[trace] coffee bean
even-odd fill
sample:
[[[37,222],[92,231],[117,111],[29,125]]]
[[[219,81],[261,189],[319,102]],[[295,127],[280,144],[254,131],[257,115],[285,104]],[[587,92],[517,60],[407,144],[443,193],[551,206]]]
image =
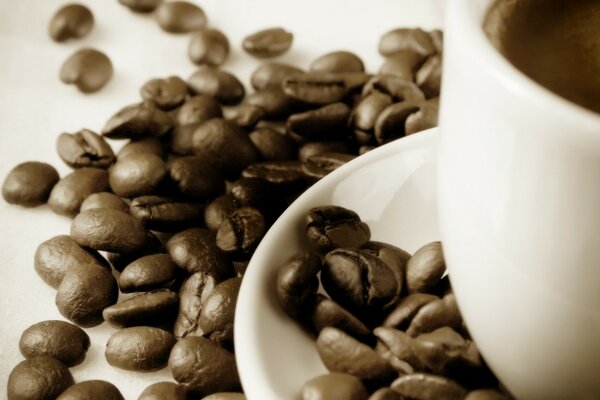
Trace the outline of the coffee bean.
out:
[[[153,194],[157,188],[163,181],[167,174],[167,168],[165,162],[158,156],[148,153],[137,153],[118,160],[110,171],[109,180],[112,191],[119,196],[129,198],[146,195]]]
[[[183,283],[179,292],[179,310],[173,331],[176,337],[195,336],[202,336],[204,333],[199,322],[203,306],[213,289],[220,281],[209,275],[201,272],[196,272],[189,276]]]
[[[176,278],[177,272],[177,267],[167,254],[155,254],[142,257],[136,260],[123,269],[118,281],[120,290],[124,293],[151,290],[167,286]]]
[[[407,131],[406,126],[408,119],[411,115],[420,111],[421,102],[404,101],[387,106],[378,116],[375,125],[375,138],[379,144],[384,144],[407,135]]]
[[[59,214],[74,217],[79,211],[81,205],[86,198],[93,193],[104,192],[109,190],[108,174],[105,170],[96,168],[81,168],[74,171],[70,174],[64,177],[55,185],[50,193],[48,200],[48,205],[53,212]]]
[[[34,400],[51,400],[55,399],[70,386],[74,384],[73,378],[68,368],[58,360],[48,356],[41,356],[25,360],[19,363],[11,372],[8,378],[6,389],[8,400],[19,400],[23,399]]]
[[[77,383],[71,386],[60,395],[56,400],[79,400],[83,399],[90,400],[124,400],[123,396],[116,386],[106,381],[100,380],[90,380]]]
[[[151,232],[147,232],[147,237],[145,243],[139,248],[130,252],[120,253],[107,253],[107,259],[115,270],[120,272],[131,263],[140,258],[146,256],[165,252],[165,249],[161,241]]]
[[[216,232],[222,223],[237,207],[233,198],[231,195],[223,195],[216,198],[206,206],[204,218],[205,223],[208,229]]]
[[[184,33],[191,32],[204,27],[207,22],[207,18],[203,10],[194,4],[186,1],[172,1],[168,2],[163,2],[159,4],[155,11],[155,18],[160,27],[165,31],[171,33]]]
[[[203,65],[188,79],[187,83],[193,93],[212,97],[224,105],[234,105],[239,103],[243,98],[245,94],[244,87],[237,77],[227,71],[205,65]]]
[[[468,393],[464,400],[509,400],[509,398],[496,390],[492,389],[478,389],[480,390],[475,390]]]
[[[394,101],[400,102],[403,101],[418,102],[425,99],[424,95],[416,84],[411,81],[406,80],[400,77],[393,75],[376,75],[367,82],[364,85],[362,93],[365,96],[376,91],[378,91],[389,95],[393,97]]]
[[[409,115],[406,119],[405,126],[405,133],[408,135],[437,126],[438,122],[438,113],[439,107],[435,102],[430,100],[421,104],[418,111]]]
[[[370,238],[370,231],[368,227],[354,211],[337,206],[320,206],[311,209],[305,218],[305,232],[310,244],[321,251],[328,251],[340,247],[352,247],[357,248],[362,246],[368,242]]]
[[[280,89],[284,81],[288,78],[293,78],[304,74],[304,71],[295,66],[278,62],[267,62],[260,65],[253,73],[251,77],[251,83],[254,89],[259,90],[270,88]]]
[[[112,139],[140,139],[147,136],[161,137],[170,131],[173,127],[173,123],[169,115],[157,107],[153,101],[146,100],[142,102],[124,107],[110,118],[105,125],[102,132],[103,136]]]
[[[171,138],[170,147],[171,154],[178,155],[189,155],[193,154],[193,133],[201,123],[193,123],[191,124],[183,125],[179,125],[175,127],[171,134]]]
[[[298,102],[294,99],[286,94],[279,88],[268,88],[252,93],[246,97],[246,102],[247,104],[258,107],[264,110],[266,119],[271,119],[276,120],[285,118],[293,112],[295,111],[298,106]]]
[[[204,336],[210,339],[216,343],[227,348],[233,348],[233,336],[235,308],[241,283],[241,278],[232,278],[218,284],[210,293],[204,302],[200,313],[199,324]]]
[[[121,160],[133,154],[151,154],[155,155],[160,158],[165,158],[165,149],[162,143],[158,138],[152,137],[146,137],[136,140],[132,140],[125,144],[117,154],[117,160]]]
[[[389,362],[391,366],[401,374],[408,374],[424,370],[425,366],[416,348],[414,339],[402,331],[387,327],[378,327],[373,331],[378,340],[376,347],[376,351]]]
[[[187,400],[186,390],[181,386],[175,383],[171,382],[159,382],[151,385],[144,389],[138,398],[138,400]]]
[[[424,62],[425,58],[423,55],[413,50],[402,50],[386,58],[384,62],[381,66],[379,72],[380,75],[394,75],[409,81],[414,81],[414,75],[420,65]]]
[[[381,388],[373,393],[368,399],[369,400],[403,400],[404,398],[397,392],[390,388]]]
[[[266,232],[267,228],[264,216],[256,208],[250,207],[242,207],[235,210],[223,221],[216,234],[216,243],[219,248],[228,254],[237,255],[248,255],[254,250]]]
[[[106,346],[105,355],[107,362],[111,365],[118,368],[135,371],[153,371],[161,369],[166,366],[171,350],[177,341],[171,333],[158,328],[142,326],[121,329],[112,335],[109,339]]]
[[[434,375],[423,373],[415,373],[402,376],[395,380],[391,385],[392,389],[396,391],[406,398],[421,400],[461,400],[466,397],[467,391],[461,386],[452,380],[441,376]]]
[[[414,317],[423,306],[431,302],[440,299],[437,296],[425,293],[413,293],[402,299],[396,306],[394,310],[389,313],[382,326],[396,328],[406,330]]]
[[[270,28],[259,31],[244,38],[242,46],[245,51],[255,57],[260,58],[268,58],[277,56],[283,54],[291,47],[293,40],[293,34],[282,28]]]
[[[104,309],[102,314],[105,320],[112,326],[116,328],[120,328],[136,326],[152,326],[159,327],[173,321],[178,305],[178,295],[167,289],[162,289],[153,291],[138,293]]]
[[[381,37],[379,44],[379,52],[384,56],[390,56],[398,52],[409,50],[425,56],[432,54],[437,50],[430,35],[425,31],[418,28],[414,29],[406,28],[400,28],[389,31]]]
[[[183,103],[188,93],[187,83],[177,76],[171,76],[164,79],[157,78],[147,81],[140,90],[141,97],[145,100],[153,101],[161,110],[171,110],[177,107]]]
[[[321,270],[322,264],[320,256],[313,253],[299,253],[286,261],[279,269],[277,277],[276,290],[278,302],[286,313],[294,318],[302,317],[302,312],[312,304],[315,298],[319,284],[317,278],[317,273]]]
[[[197,124],[205,122],[213,118],[220,118],[223,116],[221,107],[217,101],[208,95],[197,95],[188,98],[178,111],[176,118],[180,128],[183,125]]]
[[[90,345],[90,338],[82,329],[72,324],[63,321],[55,320],[50,320],[37,323],[26,329],[22,334],[19,343],[19,348],[22,355],[27,359],[39,356],[50,356],[60,361],[70,368],[83,362],[87,351]]]
[[[118,210],[124,212],[129,212],[129,205],[123,199],[116,195],[112,193],[108,192],[100,192],[98,193],[94,193],[88,196],[82,203],[80,209],[81,212],[91,209],[102,208],[106,208]]]
[[[46,202],[54,186],[60,179],[58,173],[55,168],[46,163],[32,161],[22,163],[13,168],[8,174],[3,182],[2,191],[2,196],[6,202],[27,207],[33,207],[42,204]]]
[[[320,141],[316,142],[308,142],[304,144],[300,147],[299,152],[298,159],[304,163],[309,158],[314,155],[317,155],[325,153],[340,153],[349,154],[353,151],[351,143],[344,141]]]
[[[406,331],[410,336],[417,336],[423,333],[431,332],[438,328],[447,326],[456,330],[462,329],[463,322],[462,317],[458,308],[454,294],[448,294],[441,299],[432,301],[421,307],[415,315]]]
[[[128,253],[138,250],[144,246],[148,240],[148,236],[141,222],[130,215],[117,210],[107,209],[91,209],[81,213],[72,221],[70,232],[71,236],[79,245],[93,249],[119,253]]]
[[[356,55],[348,51],[333,51],[335,52],[328,53],[314,60],[310,66],[310,71],[331,72],[364,72],[364,65],[361,59]]]
[[[77,51],[64,61],[61,67],[59,74],[60,80],[66,84],[74,84],[82,93],[91,93],[99,90],[106,85],[113,75],[113,66],[108,56],[102,52],[91,48],[84,48]]]
[[[242,177],[251,178],[259,178],[279,186],[297,188],[304,186],[304,178],[301,170],[301,166],[300,162],[291,160],[286,160],[282,161],[257,162],[250,165],[242,171]]]
[[[177,232],[191,227],[200,225],[204,215],[204,205],[168,197],[156,196],[141,196],[133,199],[131,203],[131,215],[141,221],[146,229],[161,232]]]
[[[440,242],[433,242],[419,248],[409,260],[406,267],[407,288],[409,293],[417,293],[430,292],[439,282],[446,270],[444,258],[442,250],[442,246]]]
[[[72,38],[76,39],[84,37],[90,32],[94,24],[94,17],[92,13],[86,6],[79,4],[69,4],[62,7],[55,13],[50,22],[49,27],[49,34],[52,39],[57,42],[62,42]]]
[[[193,63],[199,65],[206,64],[210,66],[219,66],[223,64],[228,57],[230,45],[226,36],[219,30],[212,28],[203,28],[194,32],[191,36],[188,48],[188,56]]]
[[[302,173],[309,182],[316,182],[343,165],[356,157],[356,156],[348,154],[336,153],[330,152],[313,155],[309,157],[306,161],[302,163]]]
[[[86,129],[73,134],[64,133],[58,136],[56,147],[58,154],[63,161],[69,166],[73,168],[91,167],[102,168],[108,168],[115,160],[115,156],[109,144],[100,136],[94,132]]]
[[[270,209],[277,206],[277,199],[278,194],[276,186],[266,180],[259,178],[246,178],[242,177],[231,184],[229,191],[235,202],[236,208],[248,206],[254,207],[262,211],[266,212]]]
[[[311,318],[312,326],[317,334],[323,329],[328,326],[336,328],[357,339],[362,342],[366,342],[370,341],[372,336],[370,330],[358,319],[352,314],[333,301],[322,295],[317,295],[317,299],[313,308]]]
[[[380,242],[370,241],[360,249],[362,252],[366,252],[375,256],[386,263],[395,276],[396,282],[398,282],[398,290],[396,294],[396,298],[399,299],[404,287],[406,265],[411,256],[409,253],[395,246]]]
[[[158,5],[163,1],[161,0],[119,0],[119,3],[129,8],[131,11],[141,13],[148,13],[154,11]]]
[[[432,42],[433,43],[437,53],[442,53],[443,51],[443,31],[439,29],[434,29],[428,32],[429,36],[430,35]]]
[[[219,393],[215,393],[205,397],[204,396],[202,400],[246,400],[246,398],[243,393],[225,392],[221,392]]]
[[[262,107],[256,106],[249,104],[240,104],[235,110],[235,114],[229,119],[234,123],[242,128],[251,129],[255,127],[262,119],[267,117],[267,113]]]
[[[330,373],[321,375],[306,382],[302,388],[302,400],[366,400],[368,396],[366,388],[360,380],[354,376],[348,374],[338,373]]]
[[[199,201],[203,201],[214,198],[219,195],[225,193],[225,181],[222,175],[208,162],[201,157],[193,156],[179,158],[171,163],[168,167],[170,179],[175,185],[178,192],[186,198]]]
[[[474,364],[479,363],[479,356],[478,352],[473,353],[475,357],[468,353],[471,342],[466,341],[464,338],[450,327],[442,327],[431,332],[422,334],[416,337],[413,342],[413,347],[426,368],[433,373],[447,375],[449,368],[456,368],[457,364],[464,363]]]
[[[325,140],[337,137],[343,136],[348,127],[348,121],[350,114],[350,109],[345,103],[333,103],[315,110],[312,110],[297,114],[292,115],[288,118],[286,126],[289,133],[299,136],[307,140]]]
[[[222,279],[233,275],[233,267],[228,257],[215,243],[215,234],[208,230],[197,228],[192,228],[175,234],[168,242],[166,246],[169,254],[176,264],[190,273],[201,272],[214,276],[215,278]]]
[[[208,339],[202,337],[188,336],[179,340],[172,349],[168,364],[175,380],[188,390],[190,395],[199,397],[222,391],[237,391],[241,388],[234,355]]]
[[[391,105],[393,101],[391,96],[378,91],[374,91],[363,98],[353,111],[352,116],[352,124],[357,129],[365,131],[373,131],[378,117],[384,109]]]
[[[293,98],[306,103],[318,105],[324,105],[341,101],[347,94],[349,90],[342,75],[333,73],[317,72],[311,72],[305,74],[286,78],[282,85],[284,93]]]
[[[433,55],[427,59],[427,60],[417,72],[415,81],[427,98],[437,97],[440,93],[442,66],[442,59],[441,55]]]
[[[117,283],[109,270],[105,268],[101,268],[92,264],[68,271],[65,275],[57,289],[55,302],[59,311],[64,317],[77,324],[84,327],[91,327],[99,325],[103,322],[102,311],[113,304],[117,301],[118,291]]]
[[[272,161],[287,160],[295,158],[297,151],[295,144],[290,140],[288,136],[284,135],[273,129],[269,128],[259,128],[248,134],[262,159],[268,161]]]

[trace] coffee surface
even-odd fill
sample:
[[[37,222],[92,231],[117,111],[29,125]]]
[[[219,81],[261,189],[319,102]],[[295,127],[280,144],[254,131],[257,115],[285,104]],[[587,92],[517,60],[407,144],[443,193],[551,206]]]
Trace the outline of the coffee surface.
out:
[[[484,22],[484,30],[494,45],[512,64],[538,83],[569,100],[594,111],[600,112],[600,0],[496,0],[490,8]]]

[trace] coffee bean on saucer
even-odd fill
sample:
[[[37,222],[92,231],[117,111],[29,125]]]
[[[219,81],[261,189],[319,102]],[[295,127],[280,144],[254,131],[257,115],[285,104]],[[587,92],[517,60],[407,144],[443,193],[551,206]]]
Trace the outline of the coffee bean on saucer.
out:
[[[337,206],[322,206],[312,208],[305,218],[305,233],[311,245],[316,248],[322,251],[326,251],[341,247],[352,247],[356,248],[360,247],[368,242],[370,238],[370,231],[368,227],[354,211]]]
[[[58,154],[63,161],[69,166],[73,168],[91,167],[102,168],[108,168],[115,160],[115,156],[109,144],[99,135],[89,129],[85,129],[73,134],[64,133],[58,136],[56,147]]]
[[[177,266],[170,258],[168,254],[155,254],[142,257],[129,264],[121,273],[118,281],[120,290],[124,293],[157,289],[163,287],[167,287],[177,277]]]
[[[48,400],[55,399],[70,386],[74,384],[73,378],[69,370],[64,364],[52,357],[48,356],[40,356],[21,361],[10,373],[6,387],[6,391],[8,400],[30,399],[35,400]]]
[[[258,67],[252,74],[251,79],[251,83],[254,89],[259,90],[263,90],[269,88],[280,89],[284,81],[288,78],[292,78],[304,74],[303,70],[295,66],[279,62],[265,62]]]
[[[170,1],[168,2],[161,2],[157,7],[155,11],[155,18],[161,28],[165,31],[171,33],[187,33],[204,27],[207,22],[207,18],[203,10],[195,4],[185,1]]]
[[[224,105],[234,105],[239,103],[243,98],[245,94],[244,87],[237,77],[227,71],[206,65],[203,65],[188,79],[187,83],[193,94],[198,94],[212,97]]]
[[[419,111],[422,103],[410,101],[404,101],[389,105],[383,110],[379,114],[375,123],[375,138],[379,144],[384,144],[407,135],[406,125],[409,117]]]
[[[406,118],[405,127],[405,134],[408,135],[437,126],[438,122],[438,115],[439,105],[434,100],[436,99],[431,99],[428,101],[420,104],[419,110],[411,114]]]
[[[440,242],[433,242],[419,248],[409,260],[406,266],[406,280],[407,288],[409,293],[424,292],[430,292],[439,282],[446,270],[444,258],[442,250],[442,246]]]
[[[174,320],[174,316],[178,306],[178,295],[167,289],[161,289],[153,291],[138,293],[104,309],[102,313],[104,320],[114,327],[119,328],[138,326],[151,326],[160,327]]]
[[[153,371],[161,369],[166,366],[168,361],[170,352],[176,342],[175,337],[170,333],[164,330],[157,328],[145,326],[136,326],[122,329],[114,333],[109,339],[106,346],[105,355],[107,362],[111,365],[118,368],[135,371]]]
[[[322,263],[320,256],[313,253],[299,253],[286,261],[280,268],[277,276],[276,291],[278,302],[285,312],[293,318],[298,318],[302,316],[302,312],[306,309],[314,302],[319,284],[317,276],[321,269]]]
[[[133,154],[151,154],[155,155],[160,158],[165,158],[165,149],[162,143],[158,138],[154,137],[143,137],[143,138],[132,140],[130,141],[122,147],[117,154],[117,160],[121,160]]]
[[[154,102],[146,100],[142,102],[124,107],[115,114],[108,120],[103,129],[102,135],[110,139],[138,139],[150,136],[161,137],[170,131],[173,127],[173,123],[169,115],[156,106]]]
[[[94,24],[94,18],[92,13],[86,6],[79,4],[69,4],[62,7],[55,13],[50,22],[49,27],[49,35],[54,41],[61,42],[72,38],[75,39],[84,37],[90,32]]]
[[[335,51],[321,56],[312,62],[310,66],[310,71],[333,72],[364,72],[364,65],[361,59],[356,55],[348,51]]]
[[[60,395],[56,400],[79,400],[83,399],[90,400],[124,400],[123,396],[116,386],[109,382],[102,380],[87,380],[75,384],[71,386]]]
[[[375,348],[376,352],[386,359],[393,368],[401,374],[408,374],[417,371],[423,371],[425,367],[424,363],[420,356],[421,352],[417,350],[415,343],[415,339],[408,335],[404,332],[393,328],[385,327],[377,327],[373,332],[377,339],[377,343]]]
[[[187,395],[186,391],[182,386],[177,384],[173,382],[159,382],[150,385],[144,389],[140,395],[137,400],[187,400]]]
[[[324,296],[319,294],[316,298],[311,317],[312,326],[317,334],[323,329],[328,326],[334,327],[343,331],[349,335],[354,337],[363,342],[369,341],[372,336],[370,331],[359,319],[330,299]],[[311,285],[307,285],[307,289]]]
[[[177,107],[183,103],[188,93],[187,83],[177,76],[172,76],[162,79],[158,78],[152,79],[145,83],[140,90],[141,96],[144,100],[149,100],[154,102],[161,110],[171,110]]]
[[[199,65],[206,64],[210,66],[219,66],[223,64],[229,55],[229,42],[226,36],[219,30],[212,28],[203,28],[195,31],[191,36],[188,48],[188,56],[193,63]]]
[[[161,0],[119,0],[119,3],[129,8],[131,11],[139,13],[149,13],[155,10],[158,5],[163,1]]]
[[[108,56],[102,52],[91,48],[85,48],[77,51],[70,56],[62,65],[59,74],[60,80],[66,84],[74,84],[82,93],[91,93],[99,90],[106,85],[113,75],[113,66]]]
[[[203,303],[202,309],[200,313],[199,325],[202,330],[204,336],[224,347],[229,348],[233,348],[233,333],[235,308],[241,283],[241,278],[231,278],[220,283],[214,288]]]
[[[178,126],[177,128],[184,126],[203,123],[213,118],[220,118],[223,116],[220,104],[210,95],[200,95],[189,97],[180,108],[177,113],[176,119]]]
[[[22,163],[13,168],[8,174],[3,182],[2,191],[2,196],[6,202],[27,207],[32,207],[44,204],[47,200],[54,186],[60,179],[58,173],[55,168],[46,163],[32,161]]]
[[[280,55],[286,52],[291,46],[293,39],[293,34],[282,28],[271,28],[259,31],[244,38],[242,45],[243,49],[250,54],[258,58],[268,58]]]
[[[458,400],[463,399],[467,396],[467,391],[457,383],[450,379],[441,376],[422,373],[415,373],[402,376],[395,380],[391,385],[392,389],[399,393],[406,398],[412,398],[426,400]]]
[[[164,161],[159,157],[155,155],[147,153],[138,153],[119,160],[115,164],[110,171],[109,180],[112,191],[119,196],[127,198],[153,194],[167,175],[167,167]]]
[[[220,281],[209,275],[202,272],[196,272],[189,276],[183,283],[179,291],[179,310],[173,331],[176,337],[195,336],[202,336],[204,333],[199,323],[202,309],[205,302],[214,288]]]
[[[117,210],[128,213],[129,211],[129,205],[120,197],[112,193],[108,192],[101,192],[97,193],[94,193],[88,196],[82,203],[80,209],[81,212],[91,209],[100,208],[108,208]]]
[[[414,29],[408,28],[399,28],[386,32],[381,38],[379,44],[379,52],[384,56],[390,56],[398,52],[405,51],[413,51],[424,56],[428,56],[436,52],[436,48],[430,35],[425,31],[418,28]]]
[[[394,327],[400,329],[406,330],[414,317],[423,306],[431,302],[439,299],[440,298],[432,294],[422,293],[413,293],[403,298],[388,315],[383,323],[383,326],[388,327]]]
[[[352,375],[344,373],[329,373],[314,378],[306,382],[302,388],[302,400],[366,400],[368,396],[367,390],[360,379]]]
[[[86,198],[93,193],[104,192],[109,191],[108,173],[103,169],[84,167],[76,170],[64,177],[55,185],[50,193],[48,200],[48,204],[51,210],[58,214],[72,217],[76,215],[80,210],[81,205]]]
[[[441,299],[430,302],[421,307],[415,315],[406,331],[410,336],[417,336],[423,333],[431,332],[438,328],[447,326],[456,330],[461,330],[463,325],[462,317],[458,308],[454,294],[448,294]]]

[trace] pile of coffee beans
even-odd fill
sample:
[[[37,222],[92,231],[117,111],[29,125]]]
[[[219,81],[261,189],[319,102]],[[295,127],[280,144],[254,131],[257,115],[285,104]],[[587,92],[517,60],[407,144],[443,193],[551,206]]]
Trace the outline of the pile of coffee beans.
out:
[[[316,350],[330,373],[316,377],[305,383],[301,390],[303,400],[509,400],[510,396],[500,385],[481,357],[464,324],[446,274],[441,242],[425,244],[412,255],[393,245],[372,241],[369,228],[355,212],[338,206],[327,205],[313,208],[306,214],[304,227],[308,251],[294,255],[280,267],[275,287],[279,304],[287,314],[316,339]],[[325,291],[319,291],[320,284]]]
[[[317,58],[308,69],[273,61],[260,64],[251,76],[252,94],[233,73],[219,68],[227,59],[231,45],[223,32],[207,27],[207,17],[199,7],[182,1],[118,0],[135,12],[153,12],[162,30],[175,33],[191,32],[189,58],[200,67],[186,80],[174,75],[149,79],[140,89],[140,101],[117,110],[101,129],[59,134],[56,144],[58,155],[74,171],[61,178],[53,165],[32,161],[19,164],[6,176],[1,193],[8,203],[29,207],[47,204],[53,212],[73,218],[69,234],[56,236],[39,245],[35,255],[35,269],[41,279],[56,290],[55,304],[66,321],[42,321],[25,330],[19,347],[26,360],[15,367],[7,382],[8,399],[123,398],[115,386],[107,382],[95,380],[75,384],[68,368],[83,362],[91,341],[83,329],[106,322],[117,329],[106,345],[106,362],[117,368],[136,371],[154,371],[168,366],[178,384],[163,381],[146,388],[139,399],[166,398],[243,399],[234,355],[233,334],[234,311],[241,282],[251,255],[270,226],[294,199],[323,176],[377,146],[436,125],[442,49],[442,32],[399,28],[381,38],[380,51],[387,58],[378,74],[368,73],[361,58],[348,51],[336,51]],[[343,310],[330,300],[320,299],[322,313],[332,313],[367,342],[372,339],[370,321],[359,322],[350,312],[369,319],[396,304],[402,292],[400,271],[380,263],[371,267],[384,274],[382,288],[348,297]],[[94,49],[82,49],[65,62],[60,78],[86,93],[101,89],[113,73],[109,58]],[[331,214],[313,214],[310,233],[322,251],[344,246],[361,247],[369,240],[368,228],[359,222],[352,228],[353,236],[329,226]],[[57,40],[82,37],[93,27],[93,16],[83,5],[61,8],[51,23],[50,33]],[[272,57],[289,50],[294,36],[283,28],[271,28],[248,35],[241,47],[258,58]],[[299,317],[314,293],[298,287],[293,268],[290,277],[288,312]],[[344,293],[344,285],[333,268],[328,289]],[[333,256],[343,264],[359,256],[341,249]],[[320,261],[312,256],[294,262],[321,270]],[[369,383],[388,379],[391,367],[383,367],[383,375],[368,376]],[[116,153],[112,140],[128,141]],[[313,287],[317,283],[313,274],[303,278]],[[316,323],[326,326],[329,317],[321,316]],[[368,264],[375,254],[357,258]],[[372,254],[387,251],[372,244]],[[446,307],[451,300],[444,298],[439,305]]]

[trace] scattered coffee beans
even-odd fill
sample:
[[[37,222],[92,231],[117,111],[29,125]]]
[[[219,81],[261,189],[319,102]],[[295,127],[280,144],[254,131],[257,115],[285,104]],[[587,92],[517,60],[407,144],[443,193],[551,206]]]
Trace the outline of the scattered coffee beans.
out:
[[[265,29],[248,36],[243,41],[242,46],[245,51],[254,56],[260,58],[268,58],[277,56],[283,54],[291,47],[293,39],[293,34],[282,28],[271,28],[269,29]]]
[[[155,18],[159,25],[164,31],[172,33],[187,33],[201,28],[205,26],[207,22],[207,18],[203,10],[199,7],[187,1],[166,1],[159,4],[155,11]]]
[[[49,26],[49,34],[51,38],[57,42],[65,41],[72,38],[75,39],[81,38],[87,35],[93,27],[94,23],[94,18],[92,13],[86,6],[79,4],[69,4],[60,8],[51,19]]]
[[[229,55],[229,42],[226,36],[219,30],[212,28],[204,28],[194,32],[191,37],[188,49],[188,56],[193,63],[199,65],[206,64],[210,66],[219,66],[223,64]]]
[[[97,50],[89,48],[85,48],[77,51],[66,60],[61,67],[59,75],[62,82],[76,85],[79,90],[84,93],[90,93],[98,91],[108,83],[113,74],[113,67],[109,58],[103,53]]]
[[[2,188],[2,195],[5,201],[11,204],[19,205],[27,207],[34,207],[45,203],[48,199],[52,190],[59,179],[59,175],[55,168],[48,164],[40,162],[31,161],[22,163],[13,168],[5,178]]]
[[[124,400],[124,398],[116,386],[115,386],[109,382],[101,380],[90,380],[86,381],[80,382],[71,386],[60,395],[56,400],[79,400],[83,399],[90,400]]]
[[[7,387],[7,396],[8,400],[20,400],[24,399],[39,400],[49,400],[56,399],[66,389],[75,383],[69,370],[64,364],[52,357],[48,356],[38,356],[20,362],[11,372],[8,378]]]

